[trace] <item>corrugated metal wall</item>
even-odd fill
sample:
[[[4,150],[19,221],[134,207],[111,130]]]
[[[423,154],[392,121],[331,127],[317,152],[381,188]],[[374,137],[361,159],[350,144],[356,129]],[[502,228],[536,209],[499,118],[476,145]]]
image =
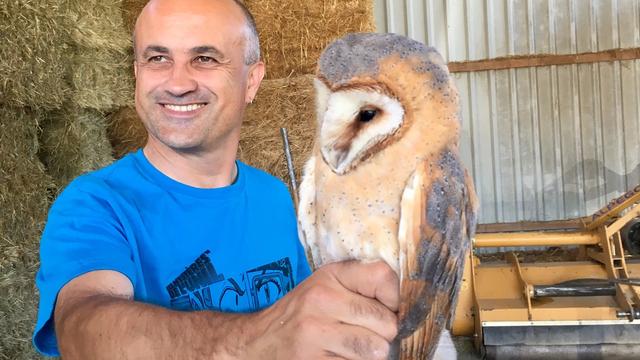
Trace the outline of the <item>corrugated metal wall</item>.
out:
[[[481,201],[480,223],[565,219],[589,214],[640,181],[640,60],[460,73],[453,74],[461,95],[463,110],[462,152],[464,161],[472,172]],[[437,48],[448,61],[478,60],[511,55],[542,54],[568,54],[640,46],[640,0],[375,0],[375,7],[378,29],[407,35]]]

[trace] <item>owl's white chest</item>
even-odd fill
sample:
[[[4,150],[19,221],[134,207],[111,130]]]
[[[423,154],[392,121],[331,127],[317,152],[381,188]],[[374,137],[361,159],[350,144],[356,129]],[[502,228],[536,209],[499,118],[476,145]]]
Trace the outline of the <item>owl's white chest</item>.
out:
[[[400,219],[400,209],[402,194],[406,183],[413,170],[410,166],[399,165],[389,165],[388,171],[371,171],[365,167],[354,171],[347,176],[339,176],[327,169],[318,173],[316,201],[317,237],[322,264],[351,259],[370,261],[381,259],[387,262],[394,270],[398,271],[398,231]]]

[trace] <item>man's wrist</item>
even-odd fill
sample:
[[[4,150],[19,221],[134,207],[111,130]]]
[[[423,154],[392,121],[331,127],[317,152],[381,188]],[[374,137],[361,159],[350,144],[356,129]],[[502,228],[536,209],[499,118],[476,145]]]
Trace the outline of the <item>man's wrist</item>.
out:
[[[205,319],[203,327],[209,330],[204,330],[206,335],[201,337],[206,355],[210,358],[225,360],[241,360],[250,359],[251,349],[251,345],[260,332],[263,321],[261,313],[224,313],[218,312],[205,311],[201,312],[195,312],[191,314]]]

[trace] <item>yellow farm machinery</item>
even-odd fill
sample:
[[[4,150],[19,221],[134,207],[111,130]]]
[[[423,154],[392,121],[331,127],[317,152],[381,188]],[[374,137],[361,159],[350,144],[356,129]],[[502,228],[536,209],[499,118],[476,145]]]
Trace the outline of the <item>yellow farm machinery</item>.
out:
[[[489,359],[640,359],[640,205],[640,185],[610,203],[591,217],[564,223],[564,229],[553,229],[553,223],[528,224],[534,226],[512,226],[511,231],[479,232],[475,237],[465,270],[464,278],[452,330],[454,335],[474,336],[475,347]],[[526,248],[538,246],[560,248],[565,255],[561,260],[543,256],[525,261],[517,252],[503,252],[504,257],[482,255],[482,248],[512,247]]]

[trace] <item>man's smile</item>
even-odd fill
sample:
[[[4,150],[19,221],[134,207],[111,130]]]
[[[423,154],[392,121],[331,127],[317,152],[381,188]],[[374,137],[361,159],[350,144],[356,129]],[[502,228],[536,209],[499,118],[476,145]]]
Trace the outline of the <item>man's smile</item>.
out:
[[[206,105],[205,103],[197,103],[193,104],[186,104],[182,105],[176,104],[160,104],[162,105],[170,110],[183,112],[192,111],[200,108]]]
[[[203,103],[181,104],[165,104],[161,103],[161,105],[165,111],[172,114],[191,115],[197,112],[201,109],[207,105],[207,103]]]

